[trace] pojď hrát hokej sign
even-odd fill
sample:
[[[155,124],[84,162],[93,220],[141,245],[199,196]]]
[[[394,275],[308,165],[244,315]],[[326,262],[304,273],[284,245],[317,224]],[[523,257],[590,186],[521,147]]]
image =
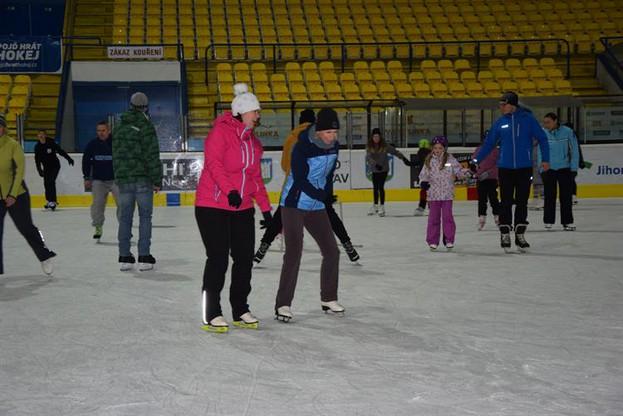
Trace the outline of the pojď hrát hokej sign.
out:
[[[109,46],[107,49],[108,58],[113,59],[164,59],[164,46]]]
[[[61,42],[60,38],[48,37],[23,37],[0,37],[0,73],[59,73],[62,67],[61,50]]]

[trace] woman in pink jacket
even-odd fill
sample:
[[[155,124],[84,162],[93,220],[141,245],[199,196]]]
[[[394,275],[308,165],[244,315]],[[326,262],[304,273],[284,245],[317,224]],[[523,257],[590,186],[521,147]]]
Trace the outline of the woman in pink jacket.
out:
[[[261,159],[263,151],[261,143],[252,133],[260,118],[260,104],[256,96],[248,92],[246,84],[235,84],[234,89],[236,95],[232,103],[232,112],[226,112],[215,120],[213,128],[204,142],[204,166],[196,192],[195,214],[200,233],[206,250],[207,259],[205,264],[202,293],[202,317],[205,330],[216,332],[228,332],[228,325],[223,316],[220,304],[220,294],[223,288],[230,254],[233,260],[230,293],[230,299],[234,325],[245,328],[257,328],[259,322],[250,312],[247,300],[249,294],[255,242],[254,201],[259,205],[264,217],[262,223],[267,224],[271,219],[271,207],[261,174]]]
[[[499,151],[498,148],[494,148],[491,152],[478,166],[476,172],[477,179],[478,205],[478,212],[479,220],[478,231],[482,230],[485,226],[487,214],[487,202],[490,203],[496,226],[499,224],[499,214],[500,204],[498,198],[498,172],[497,163]],[[478,146],[471,157],[475,158],[481,147],[482,146]],[[486,132],[483,139],[487,137],[488,132]]]
[[[456,226],[453,218],[452,207],[454,196],[454,182],[456,177],[462,178],[469,174],[469,170],[462,168],[458,161],[447,151],[448,142],[445,136],[436,136],[432,142],[432,151],[427,157],[419,176],[421,188],[427,190],[427,198],[429,202],[429,213],[426,239],[429,246],[432,251],[436,250],[439,244],[440,233],[443,220],[443,243],[449,251],[454,247]]]

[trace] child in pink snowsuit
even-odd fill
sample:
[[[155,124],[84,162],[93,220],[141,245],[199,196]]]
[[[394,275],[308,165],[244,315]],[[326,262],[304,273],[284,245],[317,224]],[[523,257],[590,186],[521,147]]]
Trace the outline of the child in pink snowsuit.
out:
[[[447,151],[448,142],[445,136],[436,136],[432,142],[432,152],[428,155],[424,165],[419,175],[421,188],[426,189],[428,198],[430,211],[429,213],[426,240],[431,250],[436,250],[439,244],[440,234],[443,220],[443,242],[447,249],[452,249],[454,245],[456,228],[452,211],[452,205],[454,197],[454,185],[455,177],[462,178],[469,174],[469,170],[462,168],[458,161]]]

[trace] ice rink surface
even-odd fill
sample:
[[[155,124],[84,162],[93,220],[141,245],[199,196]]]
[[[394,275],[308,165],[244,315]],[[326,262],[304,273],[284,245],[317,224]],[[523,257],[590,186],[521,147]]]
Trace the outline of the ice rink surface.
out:
[[[34,210],[35,223],[42,229],[50,247],[59,254],[53,279],[43,276],[38,262],[7,216],[4,240],[5,275],[0,276],[0,415],[187,415],[376,415],[380,416],[417,415],[540,415],[623,415],[623,200],[581,200],[575,211],[577,232],[544,231],[540,212],[530,211],[530,254],[503,254],[491,216],[484,231],[476,231],[476,203],[456,202],[457,238],[455,252],[430,252],[425,243],[426,217],[413,217],[414,203],[389,203],[386,218],[367,217],[368,204],[343,205],[345,223],[362,257],[362,266],[351,265],[345,255],[341,255],[340,302],[347,308],[344,318],[322,314],[319,303],[319,251],[308,235],[293,310],[296,318],[287,325],[273,320],[273,306],[281,265],[280,242],[274,243],[262,266],[254,270],[250,309],[262,320],[259,331],[231,328],[227,335],[201,331],[200,293],[204,256],[192,208],[156,208],[152,252],[158,260],[157,272],[127,273],[118,271],[115,221],[110,207],[102,244],[93,243],[88,209],[61,209],[55,213]],[[232,319],[225,288],[223,307],[227,320]]]

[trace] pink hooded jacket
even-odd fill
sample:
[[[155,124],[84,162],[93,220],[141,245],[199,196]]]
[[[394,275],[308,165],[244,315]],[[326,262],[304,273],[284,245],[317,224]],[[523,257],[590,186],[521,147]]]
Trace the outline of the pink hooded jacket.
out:
[[[498,180],[498,170],[497,163],[499,152],[498,148],[494,148],[488,156],[483,160],[479,163],[478,168],[476,174],[479,181],[490,179]],[[478,146],[474,152],[471,158],[475,158],[479,151],[482,146]]]
[[[433,155],[431,159],[430,168],[423,166],[419,176],[421,185],[422,182],[429,182],[431,188],[427,190],[428,201],[446,201],[454,199],[454,185],[455,177],[463,178],[469,170],[462,168],[458,161],[452,155],[448,154],[447,163],[443,170],[439,168],[442,162],[442,157],[437,157]]]
[[[233,117],[231,112],[226,112],[215,120],[213,128],[204,141],[204,165],[197,188],[195,205],[201,207],[209,207],[232,211],[249,209],[254,207],[254,199],[259,206],[262,212],[271,211],[271,206],[261,173],[261,159],[263,151],[261,143],[254,135],[252,130],[246,129],[243,123]],[[228,202],[228,193],[233,190],[237,190],[242,198],[242,203],[239,209],[230,206]]]

